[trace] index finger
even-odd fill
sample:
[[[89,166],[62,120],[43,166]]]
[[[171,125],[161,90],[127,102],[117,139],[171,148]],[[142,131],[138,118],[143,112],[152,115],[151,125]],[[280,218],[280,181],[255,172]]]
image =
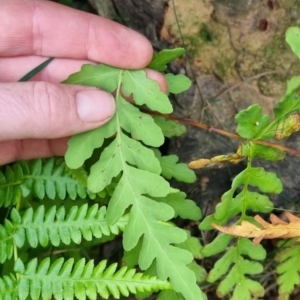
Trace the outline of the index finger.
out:
[[[54,57],[78,59],[85,59],[96,62],[100,62],[123,68],[143,68],[148,64],[152,57],[152,46],[146,38],[132,30],[114,22],[98,16],[79,11],[49,1],[31,0],[33,1],[13,0],[0,0],[0,57],[6,57],[36,55],[48,57]]]

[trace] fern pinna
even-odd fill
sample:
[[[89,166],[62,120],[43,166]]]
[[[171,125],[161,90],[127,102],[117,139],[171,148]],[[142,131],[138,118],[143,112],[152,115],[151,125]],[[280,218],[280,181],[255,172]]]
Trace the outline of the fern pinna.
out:
[[[147,78],[144,70],[123,70],[104,65],[95,66],[85,65],[80,72],[70,76],[64,83],[88,85],[98,87],[114,94],[116,102],[116,113],[112,120],[98,129],[83,133],[71,138],[65,160],[53,158],[28,162],[19,162],[5,168],[0,175],[0,202],[6,214],[0,227],[0,261],[3,265],[0,299],[74,299],[90,299],[127,296],[131,293],[143,297],[159,291],[158,299],[178,299],[197,300],[205,298],[198,285],[205,277],[205,270],[194,262],[194,258],[201,258],[199,240],[190,236],[187,232],[171,223],[172,218],[179,217],[198,221],[201,217],[200,209],[180,191],[171,187],[167,179],[173,178],[186,182],[193,182],[196,178],[193,172],[184,164],[179,163],[176,155],[162,156],[157,148],[163,144],[164,138],[182,134],[185,130],[184,125],[145,113],[146,108],[166,115],[173,110],[166,94],[160,91],[158,84]],[[116,271],[116,264],[107,267],[104,260],[95,267],[92,259],[87,262],[77,256],[77,263],[68,252],[69,246],[89,243],[90,247],[112,238],[123,231],[124,262],[129,266]],[[165,70],[168,62],[183,54],[183,49],[162,51],[154,57],[149,67],[161,71]],[[178,93],[188,88],[191,82],[184,76],[170,74],[165,76],[169,86],[169,92]],[[136,273],[133,267],[138,266],[144,273]],[[130,96],[134,99],[134,105],[124,98]],[[52,258],[41,259],[50,253]],[[63,251],[64,257],[56,258]]]

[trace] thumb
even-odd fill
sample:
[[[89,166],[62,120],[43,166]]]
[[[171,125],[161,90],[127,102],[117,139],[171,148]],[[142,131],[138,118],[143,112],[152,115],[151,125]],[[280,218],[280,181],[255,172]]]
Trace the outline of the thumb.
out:
[[[45,82],[27,82],[23,83],[0,83],[0,141],[8,140],[32,138],[38,139],[43,138],[50,139],[63,137],[71,135],[98,127],[106,122],[113,116],[115,109],[115,103],[112,95],[103,91],[94,88],[70,85],[56,84]]]

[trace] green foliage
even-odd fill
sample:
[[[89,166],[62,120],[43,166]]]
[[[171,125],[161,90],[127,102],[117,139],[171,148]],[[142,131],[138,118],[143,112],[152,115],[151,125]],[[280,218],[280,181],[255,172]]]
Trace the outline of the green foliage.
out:
[[[216,281],[225,275],[225,279],[222,279],[217,289],[217,295],[221,298],[223,298],[230,293],[233,288],[233,294],[231,298],[235,300],[256,298],[264,296],[264,289],[259,282],[247,278],[247,275],[253,275],[261,273],[263,270],[263,266],[258,262],[253,260],[262,260],[266,257],[266,252],[261,245],[255,247],[249,239],[240,238],[237,244],[228,248],[226,254],[216,262],[213,269],[209,273],[207,279],[208,282],[214,282]],[[220,250],[222,251],[225,249],[219,248],[214,250],[216,251]],[[250,257],[250,260],[242,256]],[[229,245],[223,244],[222,246],[226,245],[227,248]]]
[[[197,221],[202,218],[201,212],[197,206],[196,205],[194,201],[186,199],[186,194],[182,192],[176,192],[168,194],[166,197],[161,197],[155,198],[156,201],[163,202],[171,206],[175,212],[175,216],[179,216],[183,219],[188,219],[192,220]]]
[[[171,288],[170,284],[155,277],[152,277],[138,273],[133,269],[129,269],[125,266],[116,272],[117,264],[113,264],[106,268],[106,261],[102,261],[95,267],[92,259],[86,264],[85,259],[81,259],[75,264],[72,258],[66,261],[62,258],[58,259],[51,264],[50,258],[46,258],[42,262],[38,263],[37,259],[33,259],[25,266],[23,262],[19,259],[16,261],[14,269],[18,278],[18,285],[14,287],[15,292],[20,300],[27,299],[29,295],[32,300],[37,300],[41,298],[44,300],[52,299],[53,295],[57,299],[74,299],[75,296],[78,299],[97,299],[97,294],[106,300],[111,295],[116,299],[120,299],[120,295],[127,296],[131,293],[134,294],[145,291],[150,292]]]
[[[294,288],[300,284],[300,268],[299,264],[300,256],[300,243],[294,240],[296,239],[292,239],[288,241],[281,241],[278,245],[278,249],[279,251],[276,256],[275,260],[278,264],[276,268],[276,272],[278,276],[277,279],[277,283],[279,287],[278,291],[279,295],[278,300],[286,300],[290,299],[290,294],[293,292]]]
[[[241,137],[248,139],[254,139],[265,127],[269,125],[270,117],[265,115],[262,115],[262,109],[258,104],[254,104],[247,109],[242,111],[237,114],[235,118],[238,124],[237,129],[237,131]]]
[[[272,211],[273,205],[267,194],[279,194],[283,188],[281,181],[274,173],[268,172],[260,167],[252,167],[253,159],[261,159],[273,161],[282,160],[285,156],[285,149],[280,146],[273,148],[266,143],[262,144],[261,141],[266,141],[272,138],[282,139],[299,130],[298,119],[294,117],[294,113],[300,110],[300,99],[296,92],[300,86],[300,76],[293,78],[287,82],[287,90],[285,95],[276,105],[273,110],[274,114],[273,120],[268,115],[263,115],[261,107],[257,104],[252,105],[248,108],[238,113],[235,118],[237,122],[237,133],[244,139],[238,151],[240,156],[247,159],[247,167],[235,177],[230,190],[223,194],[221,201],[216,207],[215,212],[204,219],[199,226],[202,230],[213,230],[212,224],[224,225],[230,223],[240,224],[244,219],[255,224],[255,220],[251,216],[253,212],[268,213]],[[264,270],[261,262],[266,258],[266,252],[261,245],[255,246],[246,238],[237,238],[224,234],[220,234],[211,243],[204,246],[201,252],[204,257],[208,257],[218,254],[222,254],[208,274],[206,281],[213,283],[218,281],[217,295],[221,298],[228,296],[232,299],[256,299],[264,296],[264,287],[252,276],[259,274]],[[279,264],[277,268],[280,299],[288,299],[293,289],[300,281],[298,264],[300,247],[292,241],[283,244],[275,259]],[[300,57],[299,29],[292,28],[287,31],[287,40],[294,52]]]
[[[273,205],[266,193],[279,194],[282,190],[282,184],[275,174],[264,170],[264,168],[252,166],[252,160],[258,157],[263,158],[259,151],[263,151],[265,157],[268,158],[269,154],[274,161],[274,151],[265,152],[263,148],[256,147],[255,141],[263,137],[268,138],[272,137],[275,133],[273,129],[278,122],[278,118],[271,122],[269,116],[262,116],[262,109],[256,103],[246,110],[240,112],[236,117],[238,124],[237,130],[240,135],[246,139],[242,145],[242,156],[247,157],[248,161],[246,169],[236,176],[233,181],[231,189],[222,196],[221,202],[216,206],[216,210],[214,214],[206,217],[200,225],[201,230],[207,230],[212,229],[211,223],[222,225],[226,224],[234,218],[239,217],[238,224],[243,220],[254,222],[251,217],[247,215],[250,211],[265,213],[269,213],[272,209]],[[217,289],[218,296],[222,298],[233,291],[231,299],[250,299],[264,296],[264,289],[259,283],[249,278],[248,275],[260,274],[263,270],[262,264],[254,260],[263,260],[265,257],[265,252],[262,246],[254,247],[251,242],[243,238],[236,239],[236,243],[228,248],[228,246],[232,239],[223,234],[209,245],[205,246],[203,250],[203,255],[208,256],[226,251],[223,257],[216,262],[212,270],[209,272],[207,280],[210,282],[214,282],[225,276],[221,281]],[[293,108],[285,103],[291,98],[286,97],[282,101],[277,104],[274,109],[274,115],[281,109],[281,115],[285,116],[293,112]],[[243,258],[243,255],[247,255],[251,260]],[[272,127],[272,131],[266,129]],[[258,191],[253,191],[254,187]]]
[[[290,46],[293,52],[300,58],[300,43],[299,39],[300,35],[300,28],[298,27],[291,27],[287,30],[286,35],[286,41]]]
[[[257,275],[263,272],[263,261],[267,255],[262,245],[255,246],[247,239],[220,234],[209,244],[202,246],[199,239],[191,236],[190,232],[176,226],[173,222],[174,217],[197,221],[203,216],[194,201],[186,199],[186,194],[170,186],[170,179],[190,183],[196,181],[196,176],[185,164],[179,163],[176,155],[162,156],[157,148],[163,144],[165,137],[179,136],[185,132],[184,126],[163,116],[172,112],[171,103],[155,81],[148,79],[144,70],[124,70],[102,64],[82,66],[81,71],[70,76],[64,83],[94,86],[113,93],[116,103],[116,115],[102,127],[72,137],[64,160],[55,158],[14,163],[0,169],[0,207],[2,214],[0,229],[0,262],[2,266],[2,276],[0,280],[0,299],[92,299],[112,297],[116,299],[134,294],[138,300],[159,292],[157,299],[182,300],[199,300],[207,298],[198,286],[203,282],[212,283],[218,282],[217,295],[221,298],[250,300],[264,297],[264,288],[257,280]],[[213,224],[241,223],[244,219],[255,224],[252,213],[270,213],[273,206],[268,194],[279,194],[283,189],[281,180],[274,174],[252,164],[255,159],[278,161],[284,159],[286,148],[269,146],[268,139],[281,139],[299,130],[295,114],[300,108],[300,99],[297,94],[300,84],[300,76],[291,79],[287,84],[287,92],[274,108],[274,118],[263,114],[260,106],[256,104],[236,114],[237,132],[243,140],[238,152],[247,162],[246,169],[234,178],[231,188],[223,196],[214,213],[205,217],[198,228],[211,231]],[[294,288],[300,281],[298,264],[300,248],[293,240],[279,245],[279,251],[276,257],[280,299],[287,299]],[[123,232],[124,266],[117,271],[117,263],[107,266],[105,260],[94,266],[93,260],[86,261],[81,255],[88,256],[92,249],[104,241],[112,239]],[[158,71],[165,71],[169,62],[184,54],[184,49],[164,50],[155,55],[148,67]],[[190,81],[183,75],[167,74],[168,92],[176,94],[190,87]],[[293,28],[287,31],[287,40],[294,52],[300,57],[299,28]],[[213,267],[208,273],[196,260],[219,255]],[[24,81],[45,66],[46,62],[31,72]],[[81,252],[73,255],[71,246]],[[138,267],[143,273],[135,273],[134,266]]]
[[[16,291],[17,287],[17,281],[14,275],[10,274],[9,276],[6,275],[1,278],[0,279],[0,299],[5,299],[10,300],[17,299],[17,295]]]
[[[176,155],[161,156],[160,152],[156,150],[155,153],[156,158],[158,159],[161,167],[161,173],[163,177],[167,179],[171,179],[173,177],[177,180],[182,182],[191,183],[195,182],[196,178],[196,176],[194,172],[188,168],[186,164],[182,163],[177,163],[179,159]]]
[[[129,212],[129,221],[124,232],[123,245],[125,250],[129,251],[135,248],[140,238],[143,242],[139,255],[138,264],[142,270],[148,269],[155,260],[158,277],[164,280],[170,278],[174,290],[183,294],[186,299],[201,299],[201,293],[196,283],[195,275],[187,266],[193,259],[192,253],[173,244],[183,242],[187,237],[186,232],[181,229],[164,223],[176,216],[173,207],[166,202],[156,200],[156,198],[165,198],[174,193],[169,184],[162,176],[169,178],[174,177],[180,180],[191,182],[195,180],[195,175],[182,164],[178,164],[176,156],[164,157],[145,146],[158,147],[163,143],[164,137],[161,128],[156,124],[151,116],[139,110],[139,106],[145,106],[160,113],[170,113],[172,108],[167,96],[161,92],[157,83],[147,78],[145,72],[140,70],[121,70],[103,65],[99,66],[83,66],[81,72],[70,76],[65,83],[87,84],[87,78],[92,78],[92,84],[107,91],[116,91],[116,100],[117,110],[113,119],[107,124],[91,133],[82,134],[71,139],[66,156],[66,162],[69,167],[75,168],[81,166],[92,153],[95,147],[101,147],[105,139],[109,138],[110,143],[103,148],[98,162],[92,165],[88,181],[88,188],[94,192],[99,192],[106,188],[114,177],[120,175],[120,179],[109,202],[107,212],[107,221],[111,225],[127,211]],[[135,105],[125,101],[124,96],[133,96]],[[85,155],[77,156],[78,146]],[[94,141],[95,136],[100,141],[97,145]],[[199,212],[198,207],[193,207]],[[108,82],[106,73],[110,79]],[[167,62],[163,58],[163,63]]]
[[[198,259],[202,259],[203,258],[202,251],[203,248],[198,238],[193,237],[189,235],[188,234],[188,238],[185,241],[180,244],[178,244],[176,245],[184,249],[188,250],[192,253],[194,258]],[[203,268],[202,271],[203,273]]]
[[[170,299],[202,300],[206,298],[197,284],[205,279],[206,271],[193,260],[201,258],[201,245],[199,240],[190,236],[189,232],[172,224],[172,218],[178,217],[198,221],[201,217],[201,211],[193,201],[187,199],[185,194],[171,187],[167,180],[172,178],[189,183],[196,181],[196,175],[183,164],[178,162],[178,157],[174,155],[162,156],[157,148],[163,144],[165,137],[180,136],[186,128],[175,121],[166,120],[163,116],[152,116],[149,112],[167,114],[172,112],[172,106],[166,94],[160,91],[158,83],[147,78],[144,70],[122,70],[102,64],[98,66],[85,65],[80,72],[70,76],[64,83],[94,86],[114,94],[117,108],[115,116],[105,126],[71,137],[65,160],[54,158],[15,163],[0,170],[0,206],[3,212],[0,228],[0,260],[2,271],[0,299],[92,299],[112,297],[116,299],[134,294],[139,298],[149,296],[155,292],[173,290],[167,294]],[[124,266],[116,272],[117,263],[106,267],[106,260],[95,266],[92,259],[86,262],[82,255],[89,257],[100,244],[123,232],[123,249],[132,259],[123,258],[131,268],[138,265],[143,274]],[[149,67],[156,70],[165,70],[168,63],[184,53],[183,49],[163,50],[155,56]],[[166,75],[170,93],[178,93],[190,87],[190,81],[184,75]],[[47,61],[25,76],[25,80],[46,66]],[[135,103],[128,102],[131,97]]]
[[[181,93],[189,88],[191,84],[190,80],[185,76],[181,74],[175,75],[171,74],[167,74],[166,73],[165,78],[168,84],[168,92],[175,94]]]
[[[159,126],[162,131],[163,135],[168,138],[174,137],[175,136],[179,136],[186,132],[186,130],[185,126],[180,123],[177,122],[172,120],[168,120],[163,117],[155,116],[153,118],[155,123]]]
[[[176,59],[176,58],[181,56],[185,53],[185,49],[183,48],[177,48],[173,49],[165,49],[155,54],[154,55],[152,60],[148,66],[148,68],[159,71],[165,71],[167,68],[167,64],[171,62]]]
[[[53,158],[46,160],[42,160],[40,159],[29,162],[22,161],[14,164],[6,166],[4,171],[0,171],[0,206],[8,207],[8,206],[16,204],[18,200],[32,194],[41,199],[47,198],[52,199],[58,198],[63,200],[67,196],[74,200],[78,197],[83,198],[90,197],[95,199],[95,194],[88,192],[86,185],[87,175],[83,168],[72,170],[66,166],[64,161],[60,159],[56,160]]]
[[[67,215],[64,205],[58,209],[53,205],[46,213],[44,205],[39,206],[35,212],[30,208],[26,210],[22,216],[14,207],[11,212],[11,220],[5,219],[4,226],[0,224],[0,262],[2,263],[7,259],[11,259],[13,252],[13,246],[15,245],[19,248],[23,247],[26,240],[31,247],[35,248],[39,245],[45,247],[50,244],[56,247],[62,243],[68,245],[72,242],[76,244],[80,244],[83,238],[89,242],[94,238],[100,238],[104,235],[108,236],[112,234],[116,235],[123,231],[128,221],[128,216],[122,217],[113,224],[109,226],[106,220],[106,210],[105,205],[99,208],[99,204],[95,204],[89,208],[86,203],[80,207],[76,206],[72,206]]]

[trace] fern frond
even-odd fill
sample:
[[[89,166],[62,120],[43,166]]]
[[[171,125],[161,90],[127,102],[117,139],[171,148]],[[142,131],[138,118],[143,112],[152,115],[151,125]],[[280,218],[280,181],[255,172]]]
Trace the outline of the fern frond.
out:
[[[61,159],[50,158],[45,160],[38,159],[30,162],[23,161],[15,163],[11,166],[6,166],[4,172],[0,171],[0,206],[8,207],[15,204],[20,197],[25,197],[32,193],[40,199],[44,199],[46,197],[52,199],[56,198],[63,199],[68,196],[72,199],[76,199],[77,197],[84,198],[88,195],[92,198],[94,198],[96,194],[89,193],[86,186],[87,176],[83,168],[81,168],[74,170],[69,169]]]
[[[55,206],[51,207],[46,214],[44,206],[40,206],[35,212],[30,208],[26,210],[21,220],[17,215],[17,211],[13,210],[11,217],[15,222],[20,222],[16,227],[16,232],[14,236],[14,240],[18,246],[23,245],[25,241],[25,236],[31,247],[35,247],[39,244],[45,247],[49,242],[54,246],[58,246],[61,242],[68,245],[72,241],[78,245],[81,241],[82,237],[90,242],[93,237],[100,238],[104,235],[118,234],[126,226],[128,218],[127,216],[121,218],[115,223],[109,226],[106,221],[106,206],[99,207],[96,203],[90,209],[86,203],[80,207],[76,206],[71,207],[70,211],[66,214],[65,209],[62,205],[57,211]]]
[[[285,154],[284,151],[256,144],[255,139],[268,139],[274,136],[276,127],[279,119],[271,122],[269,116],[263,114],[262,109],[259,105],[255,104],[247,109],[239,112],[235,118],[238,123],[237,130],[240,136],[248,140],[241,144],[238,150],[241,157],[248,157],[247,167],[243,171],[234,178],[231,189],[223,194],[221,201],[217,206],[215,213],[207,217],[200,225],[200,229],[204,230],[208,230],[212,229],[212,224],[223,225],[235,216],[239,215],[238,224],[244,221],[254,223],[253,218],[247,216],[247,210],[259,212],[271,212],[273,205],[266,193],[273,193],[278,194],[282,191],[283,187],[281,180],[277,177],[275,173],[265,171],[265,168],[252,167],[252,160],[256,157],[273,161],[277,161],[283,159]],[[249,300],[253,297],[260,297],[264,295],[264,289],[258,282],[250,279],[248,275],[254,275],[262,272],[263,268],[261,264],[254,260],[263,260],[265,257],[265,251],[261,245],[254,247],[250,241],[243,238],[238,238],[236,245],[231,246],[224,256],[219,259],[215,264],[213,269],[209,272],[208,279],[209,282],[214,282],[224,276],[217,289],[218,296],[222,298],[233,291],[232,299],[242,299]],[[227,247],[232,239],[232,237],[221,234],[210,244],[205,247],[201,253],[205,256],[210,256],[224,251]],[[294,105],[289,97],[284,100],[285,105],[279,104],[274,108],[274,113],[276,117],[285,116]],[[252,261],[243,256],[251,257]],[[253,192],[253,187],[257,190]]]
[[[11,274],[10,275],[6,275],[2,277],[4,278],[0,278],[0,300],[16,300],[18,299],[17,294],[17,281],[15,277]]]
[[[2,263],[11,258],[13,254],[14,244],[13,235],[14,237],[15,229],[13,225],[9,220],[4,220],[4,225],[0,224],[0,263]]]
[[[24,244],[26,240],[32,248],[40,244],[45,248],[49,243],[54,246],[58,246],[62,243],[68,245],[72,242],[79,244],[83,238],[89,241],[93,238],[100,238],[103,236],[116,235],[121,231],[123,231],[128,222],[128,216],[123,216],[112,225],[108,225],[106,218],[106,206],[99,207],[96,203],[90,209],[86,203],[80,207],[76,206],[71,207],[67,215],[64,207],[61,207],[57,210],[55,206],[52,207],[45,213],[45,207],[41,206],[34,212],[32,208],[27,209],[22,217],[17,210],[13,209],[11,213],[11,221],[5,219],[4,226],[0,224],[0,262],[2,263],[6,260],[12,257],[14,244],[21,249]]]
[[[276,268],[276,272],[278,275],[277,281],[279,288],[278,292],[279,294],[278,300],[288,300],[291,293],[293,292],[294,288],[300,284],[300,267],[299,263],[300,259],[300,244],[293,239],[288,241],[281,241],[278,246],[280,247],[279,253],[275,257],[275,261],[279,262]]]
[[[234,178],[231,189],[222,195],[221,202],[216,206],[216,210],[214,214],[209,216],[201,223],[200,228],[203,230],[208,230],[212,229],[212,223],[220,225],[224,225],[233,217],[240,213],[245,214],[246,210],[251,210],[257,212],[269,213],[273,209],[273,205],[268,196],[260,193],[248,190],[248,186],[256,187],[264,193],[274,193],[279,194],[282,190],[282,183],[275,173],[265,171],[264,168],[260,168],[248,167]],[[234,198],[234,195],[238,188],[243,185],[245,186]]]
[[[66,83],[88,84],[97,86],[109,91],[116,90],[116,114],[110,121],[99,129],[71,138],[65,158],[68,166],[75,168],[82,165],[86,159],[90,157],[96,147],[101,146],[107,137],[111,137],[111,143],[103,150],[99,159],[92,167],[88,180],[88,188],[94,192],[100,192],[111,183],[112,178],[120,175],[120,179],[114,191],[108,206],[107,217],[109,224],[113,224],[127,210],[129,214],[129,222],[125,229],[123,244],[126,251],[133,249],[141,237],[143,244],[139,257],[139,265],[142,270],[147,270],[155,260],[157,267],[157,275],[163,280],[170,278],[174,290],[183,294],[187,300],[199,300],[203,299],[201,292],[197,284],[195,275],[188,265],[194,258],[189,251],[179,248],[174,244],[183,242],[187,237],[186,232],[182,229],[167,225],[166,222],[175,216],[175,212],[169,203],[158,202],[154,198],[163,198],[174,191],[166,180],[161,176],[162,170],[160,163],[153,151],[145,146],[158,147],[163,143],[164,139],[162,131],[151,116],[140,111],[138,105],[144,105],[161,113],[169,113],[173,110],[167,95],[161,92],[157,83],[148,79],[144,71],[140,70],[122,70],[103,65],[97,66],[86,66],[82,67],[81,72],[72,75],[67,79]],[[172,160],[164,164],[169,168],[165,173],[168,178],[178,166],[173,156]],[[132,95],[136,105],[133,105],[124,99],[123,95],[127,96]],[[185,168],[186,173],[184,177],[188,177],[189,181],[195,177]],[[106,74],[112,77],[110,81],[105,79]],[[78,149],[80,149],[81,154],[78,158]],[[88,83],[87,78],[91,78]]]
[[[261,245],[255,246],[253,244],[250,240],[243,238],[239,238],[236,245],[230,247],[223,257],[220,258],[215,264],[213,268],[208,274],[207,281],[212,283],[225,276],[218,285],[217,292],[218,297],[223,298],[233,290],[233,294],[230,300],[238,300],[242,299],[249,300],[253,298],[262,297],[264,294],[264,289],[259,282],[249,279],[247,275],[253,275],[261,273],[263,270],[263,266],[256,260],[263,260],[266,255],[266,251]],[[204,247],[202,254],[208,254],[209,250]],[[222,247],[226,248],[228,246],[223,242]],[[214,241],[208,246],[212,249]],[[250,260],[242,256],[248,256],[251,260]]]
[[[79,300],[88,298],[92,300],[96,300],[98,295],[106,299],[111,295],[117,300],[122,295],[126,297],[130,294],[135,294],[138,292],[155,292],[159,290],[171,289],[170,283],[159,279],[153,276],[144,275],[141,273],[136,273],[136,269],[127,269],[127,267],[123,267],[117,271],[117,264],[113,264],[107,268],[106,261],[102,261],[95,268],[93,260],[86,263],[85,259],[81,259],[74,265],[74,259],[65,260],[61,258],[50,264],[50,258],[46,258],[39,265],[37,259],[31,260],[26,267],[20,259],[16,260],[15,269],[18,279],[17,292],[20,300],[24,300],[29,296],[34,300],[38,300],[41,298],[44,300],[50,300],[53,296],[57,299],[73,300],[75,296]]]

